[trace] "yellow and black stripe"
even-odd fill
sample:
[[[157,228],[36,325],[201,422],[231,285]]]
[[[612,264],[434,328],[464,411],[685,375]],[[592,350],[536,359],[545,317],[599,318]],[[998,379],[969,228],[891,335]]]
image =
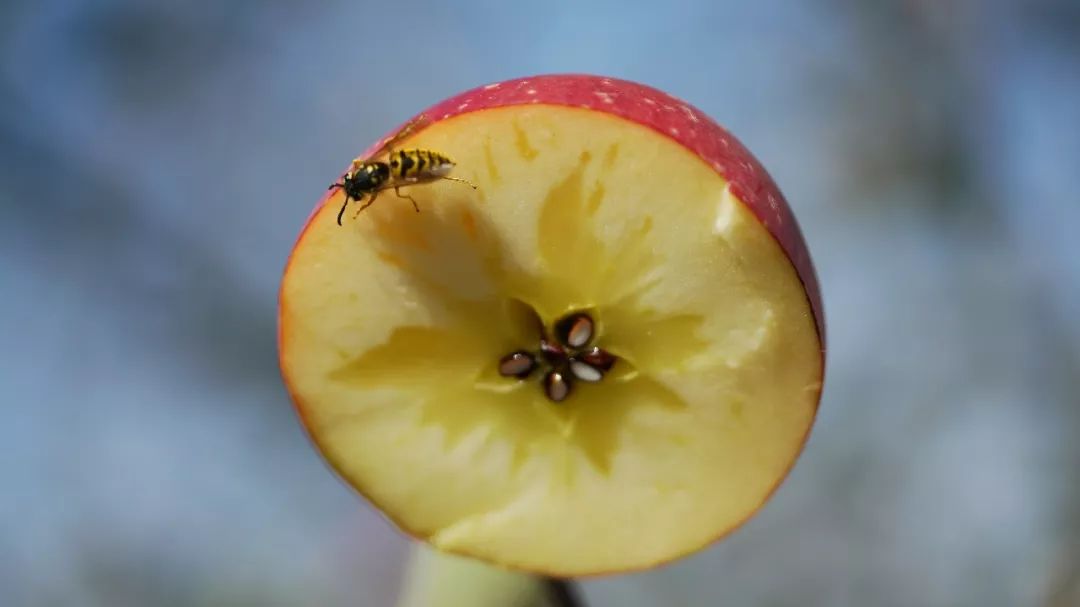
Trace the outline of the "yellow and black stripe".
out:
[[[394,152],[389,159],[392,173],[394,178],[400,180],[415,180],[430,176],[430,171],[437,167],[452,163],[449,158],[435,151],[426,149],[407,149]]]

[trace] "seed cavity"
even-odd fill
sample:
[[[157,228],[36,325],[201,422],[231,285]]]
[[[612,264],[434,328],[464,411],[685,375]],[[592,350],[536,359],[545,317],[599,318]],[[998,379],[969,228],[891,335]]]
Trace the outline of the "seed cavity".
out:
[[[568,380],[563,374],[558,371],[550,371],[544,378],[544,387],[547,397],[554,402],[560,402],[566,399],[570,392],[570,384]]]
[[[500,374],[506,377],[516,377],[520,379],[524,379],[528,377],[536,367],[536,362],[534,358],[530,353],[522,351],[516,351],[504,357],[500,360],[498,369]]]
[[[542,338],[540,342],[540,350],[541,354],[548,364],[554,367],[559,367],[564,365],[568,358],[566,350],[557,343],[546,340]]]
[[[520,350],[512,352],[500,359],[498,369],[501,376],[525,379],[540,367],[545,367],[541,383],[544,394],[550,401],[558,403],[569,397],[575,380],[591,383],[600,382],[617,361],[617,357],[597,346],[588,347],[596,337],[596,325],[591,316],[584,312],[573,312],[555,322],[550,334],[532,308],[521,302],[517,302],[531,313],[523,315],[535,320],[524,324],[528,326],[534,322],[538,347],[535,351]]]
[[[586,346],[591,340],[593,336],[594,324],[591,318],[587,315],[581,313],[569,315],[556,323],[556,337],[563,343],[573,348],[580,348]]]
[[[594,347],[586,353],[581,354],[578,358],[604,373],[609,372],[617,360],[615,356],[597,347]]]
[[[601,371],[582,361],[576,360],[571,360],[569,364],[572,373],[574,377],[583,381],[592,382],[596,382],[601,380],[603,376]]]

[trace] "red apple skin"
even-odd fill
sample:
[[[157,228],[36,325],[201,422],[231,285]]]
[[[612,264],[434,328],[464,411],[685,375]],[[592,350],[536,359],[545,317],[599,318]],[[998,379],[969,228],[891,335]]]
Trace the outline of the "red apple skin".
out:
[[[747,148],[726,130],[693,105],[651,87],[622,79],[582,74],[553,74],[527,77],[483,85],[442,101],[421,112],[434,122],[469,113],[511,106],[539,104],[575,107],[607,113],[648,127],[680,144],[708,163],[729,183],[733,192],[763,224],[791,261],[803,285],[813,314],[821,348],[822,367],[820,377],[824,382],[825,364],[825,322],[819,283],[804,238],[791,209],[773,179]],[[758,507],[726,532],[703,541],[700,548],[715,543],[741,527],[760,510],[780,487],[797,460],[797,455]],[[328,191],[319,199],[295,242],[300,243],[316,214],[335,192]],[[281,321],[286,303],[279,293],[278,353],[285,347]],[[406,121],[365,150],[362,157],[374,153],[385,139],[399,132]],[[380,513],[398,528],[419,541],[424,541],[387,513]],[[577,577],[587,578],[636,571],[635,569],[597,572]],[[292,402],[299,403],[294,390],[283,372],[284,382]],[[311,428],[298,404],[296,410],[305,428]],[[669,561],[636,569],[641,570],[659,567],[683,557],[674,557]],[[321,447],[309,429],[307,434],[321,453]],[[800,454],[809,436],[811,423],[799,449]],[[293,259],[291,252],[285,268],[286,275]]]

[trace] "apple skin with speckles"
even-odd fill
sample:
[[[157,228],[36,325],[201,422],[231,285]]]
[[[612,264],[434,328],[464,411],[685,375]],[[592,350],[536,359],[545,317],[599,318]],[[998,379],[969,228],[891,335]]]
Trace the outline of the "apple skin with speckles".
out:
[[[435,122],[463,114],[517,105],[544,104],[584,108],[614,115],[651,128],[678,142],[708,163],[730,183],[733,192],[754,214],[776,239],[793,264],[804,286],[813,311],[823,349],[825,345],[825,322],[819,284],[804,237],[788,203],[772,178],[750,151],[730,133],[694,106],[657,89],[638,83],[614,78],[577,74],[558,74],[527,77],[484,85],[446,99],[422,112]],[[378,143],[365,150],[365,155],[376,150]],[[325,199],[316,204],[316,210],[322,206]]]

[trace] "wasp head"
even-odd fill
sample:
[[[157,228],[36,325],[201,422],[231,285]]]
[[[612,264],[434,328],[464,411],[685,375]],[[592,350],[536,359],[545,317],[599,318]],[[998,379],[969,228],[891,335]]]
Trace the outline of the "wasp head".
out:
[[[341,185],[349,198],[359,200],[366,194],[369,194],[379,189],[390,177],[390,168],[386,163],[380,162],[364,163],[346,175]]]

